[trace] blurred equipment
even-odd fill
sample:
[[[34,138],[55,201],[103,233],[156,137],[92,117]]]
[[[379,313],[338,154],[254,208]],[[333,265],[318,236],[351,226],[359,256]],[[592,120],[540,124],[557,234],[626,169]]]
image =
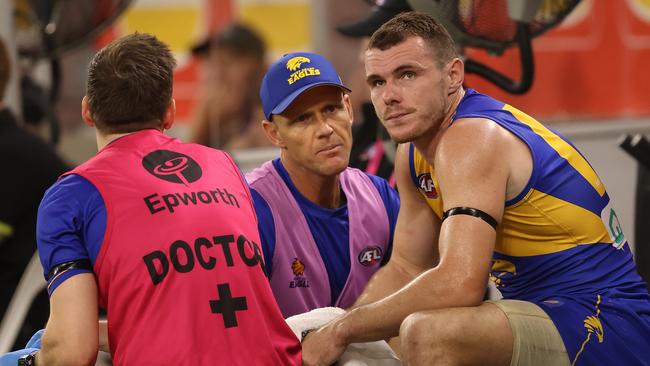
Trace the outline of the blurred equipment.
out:
[[[468,47],[482,48],[495,55],[501,55],[508,47],[515,46],[519,48],[521,71],[520,81],[516,81],[485,65],[470,59],[465,60],[466,72],[478,74],[508,92],[515,94],[523,94],[531,88],[534,77],[534,61],[531,40],[557,25],[573,10],[580,0],[448,0],[444,1],[432,0],[407,0],[411,8],[431,15],[444,25],[459,46],[463,48]]]
[[[340,25],[336,27],[337,31],[342,34],[349,37],[370,37],[379,27],[392,18],[402,12],[413,10],[405,0],[384,0],[382,1],[367,1],[373,5],[370,14],[365,18],[355,23]]]
[[[65,52],[81,45],[90,43],[128,7],[133,0],[17,0],[15,6],[15,38],[21,77],[21,93],[25,123],[36,125],[45,120],[49,124],[51,144],[57,144],[59,137],[59,123],[53,107],[58,99],[61,76],[59,57]],[[45,63],[48,70],[48,80],[37,82],[35,77],[36,69]]]
[[[650,141],[641,133],[633,135],[625,135],[619,144],[620,147],[635,159],[638,163],[635,217],[635,259],[639,273],[644,278],[649,290],[650,288],[650,227],[647,222],[650,222],[650,188]]]
[[[650,141],[642,134],[636,134],[633,136],[629,135],[625,135],[619,145],[625,151],[641,164],[646,170],[650,170]]]
[[[129,6],[133,0],[18,0],[16,6],[16,17],[18,46],[19,56],[33,58],[56,58],[62,53],[75,47],[92,42],[107,27]]]

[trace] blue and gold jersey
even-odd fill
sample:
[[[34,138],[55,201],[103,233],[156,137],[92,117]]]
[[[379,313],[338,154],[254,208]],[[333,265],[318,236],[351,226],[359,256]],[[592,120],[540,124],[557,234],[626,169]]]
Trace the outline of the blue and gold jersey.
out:
[[[505,298],[535,302],[549,314],[560,331],[572,361],[576,364],[641,364],[650,361],[650,299],[645,284],[637,273],[631,252],[604,186],[591,166],[576,148],[559,133],[543,125],[518,109],[468,88],[451,121],[463,118],[483,118],[492,120],[518,137],[528,145],[533,161],[531,178],[522,192],[516,197],[506,202],[502,222],[497,228],[497,236],[490,279],[494,282]],[[444,192],[440,191],[434,169],[412,144],[410,150],[410,169],[413,181],[437,217],[442,217]]]

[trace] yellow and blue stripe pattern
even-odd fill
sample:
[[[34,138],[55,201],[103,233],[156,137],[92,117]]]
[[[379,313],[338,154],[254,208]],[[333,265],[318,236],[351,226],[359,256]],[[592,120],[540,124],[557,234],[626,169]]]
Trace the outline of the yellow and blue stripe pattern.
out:
[[[516,197],[504,203],[505,208],[502,222],[497,228],[497,236],[490,278],[506,298],[536,302],[547,311],[558,327],[572,360],[586,358],[585,364],[595,360],[602,361],[603,354],[589,349],[596,346],[607,350],[607,337],[601,342],[581,346],[584,339],[584,318],[593,313],[593,298],[598,296],[603,326],[607,327],[608,295],[611,291],[625,289],[622,296],[641,300],[641,306],[627,310],[630,320],[641,333],[636,334],[645,338],[644,342],[650,349],[650,299],[645,284],[637,274],[631,253],[603,184],[594,170],[580,152],[559,133],[545,126],[518,109],[468,88],[451,122],[464,118],[484,118],[495,122],[515,135],[528,145],[533,161],[533,170],[526,188]],[[444,192],[440,191],[434,168],[412,144],[410,150],[410,170],[413,181],[438,217],[442,217]],[[617,333],[606,332],[613,340]],[[551,298],[558,302],[543,303]],[[618,358],[615,364],[624,364]],[[633,351],[630,360],[636,359]],[[560,300],[563,295],[569,298]],[[576,358],[580,348],[580,357]],[[644,351],[646,357],[650,351]]]

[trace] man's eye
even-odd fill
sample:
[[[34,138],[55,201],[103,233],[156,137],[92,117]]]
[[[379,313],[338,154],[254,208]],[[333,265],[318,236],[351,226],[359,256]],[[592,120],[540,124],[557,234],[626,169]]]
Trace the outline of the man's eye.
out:
[[[402,78],[407,79],[411,79],[415,77],[416,76],[415,72],[411,71],[407,71],[402,74]]]
[[[337,112],[340,108],[339,106],[335,105],[330,105],[332,106],[327,106],[324,111],[326,113],[333,113]]]
[[[306,115],[301,115],[291,121],[292,123],[303,122],[307,121],[309,117],[309,116],[305,114]]]
[[[377,87],[385,85],[385,81],[383,80],[375,80],[370,84],[374,87]]]

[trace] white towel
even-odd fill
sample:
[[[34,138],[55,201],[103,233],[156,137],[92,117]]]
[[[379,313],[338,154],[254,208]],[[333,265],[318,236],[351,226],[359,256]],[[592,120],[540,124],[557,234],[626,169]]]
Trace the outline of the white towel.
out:
[[[376,342],[356,343],[350,344],[338,361],[338,365],[343,366],[399,366],[401,363],[396,355],[385,341],[374,341]],[[296,336],[300,339],[303,331],[320,327],[340,316],[345,313],[345,310],[335,307],[327,307],[315,309],[306,313],[295,315],[286,319],[286,321],[293,331]]]

